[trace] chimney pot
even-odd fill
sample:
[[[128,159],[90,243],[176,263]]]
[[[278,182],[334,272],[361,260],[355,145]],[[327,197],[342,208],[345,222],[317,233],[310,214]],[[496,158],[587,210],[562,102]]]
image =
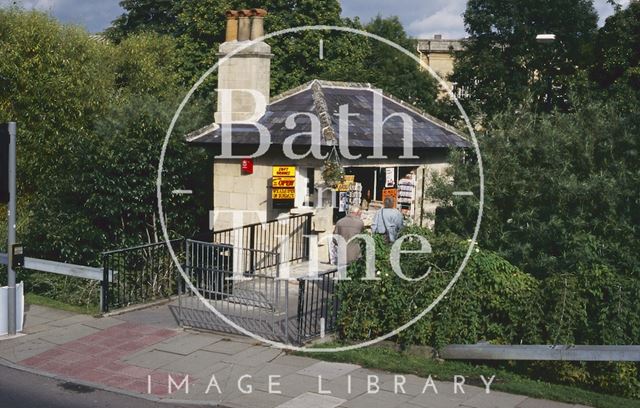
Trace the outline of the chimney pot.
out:
[[[251,10],[253,16],[251,19],[251,32],[250,39],[254,40],[263,36],[264,36],[264,18],[267,14],[267,10],[255,8]]]
[[[264,17],[268,14],[267,10],[259,8],[255,8],[250,11],[252,11],[254,16],[260,17]]]
[[[238,36],[238,11],[234,10],[230,10],[225,13],[226,19],[227,17],[226,27],[225,42],[236,41]]]
[[[249,17],[253,15],[251,10],[246,9],[239,12],[238,23],[238,35],[237,37],[238,41],[245,41],[250,39],[251,29],[251,23]]]

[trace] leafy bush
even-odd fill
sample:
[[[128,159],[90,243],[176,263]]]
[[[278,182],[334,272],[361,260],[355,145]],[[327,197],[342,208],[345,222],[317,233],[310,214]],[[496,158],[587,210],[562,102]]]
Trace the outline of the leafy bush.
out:
[[[608,266],[598,265],[592,268],[579,268],[573,273],[556,274],[541,280],[523,272],[495,253],[481,248],[474,248],[468,263],[458,281],[447,296],[430,312],[409,328],[395,336],[394,340],[401,345],[420,344],[438,348],[447,344],[474,344],[483,341],[500,344],[639,344],[640,286],[635,279],[621,277]],[[410,278],[420,277],[431,267],[431,275],[418,282],[408,282],[395,275],[389,264],[389,247],[376,236],[376,267],[380,281],[361,281],[361,277],[365,276],[364,261],[360,260],[349,267],[350,281],[342,281],[338,286],[340,305],[338,316],[341,338],[356,341],[371,339],[390,332],[408,322],[428,306],[448,284],[465,255],[470,243],[450,234],[435,235],[428,230],[412,227],[403,232],[426,236],[432,245],[433,253],[401,257],[402,271]],[[629,363],[541,362],[497,363],[532,377],[560,383],[578,385],[618,395],[637,398],[640,392],[640,378],[637,364]],[[418,249],[418,244],[406,241],[402,249]]]
[[[487,248],[496,252],[524,271],[539,277],[574,271],[579,267],[591,268],[595,265],[607,265],[620,274],[639,277],[640,230],[636,227],[640,222],[640,202],[636,194],[640,189],[640,152],[640,114],[623,101],[597,101],[584,97],[578,101],[575,112],[544,114],[528,111],[506,112],[493,120],[478,138],[482,153],[485,184],[485,204],[479,240]],[[437,229],[463,235],[471,233],[477,212],[477,201],[452,196],[453,189],[479,192],[478,166],[470,157],[453,157],[449,175],[456,181],[452,185],[445,182],[451,178],[436,177],[428,193],[444,207],[446,216],[436,220]]]
[[[434,309],[409,329],[398,334],[396,341],[403,344],[425,344],[437,347],[451,343],[475,343],[481,341],[490,341],[500,343],[538,342],[541,315],[538,282],[493,253],[475,247],[468,263],[456,285]],[[364,261],[359,261],[350,268],[351,281],[345,281],[339,285],[340,307],[339,320],[342,334],[346,339],[357,340],[376,337],[387,333],[408,322],[420,312],[429,306],[450,282],[467,251],[469,243],[453,236],[437,237],[425,229],[414,227],[406,230],[403,234],[414,233],[428,237],[433,249],[431,254],[414,254],[401,257],[402,270],[409,277],[416,278],[424,274],[429,266],[433,269],[429,277],[417,282],[409,282],[398,277],[391,268],[389,261],[389,248],[376,237],[377,243],[376,266],[380,281],[363,281],[358,278],[364,276]],[[403,249],[418,249],[417,242],[405,241]]]

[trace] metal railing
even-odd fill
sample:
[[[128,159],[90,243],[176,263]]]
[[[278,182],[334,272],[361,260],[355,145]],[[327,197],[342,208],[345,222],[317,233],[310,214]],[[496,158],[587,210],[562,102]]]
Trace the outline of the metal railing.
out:
[[[102,312],[105,313],[112,309],[120,308],[168,297],[177,294],[177,268],[168,250],[166,242],[159,242],[106,252],[102,253],[103,267],[102,292]],[[169,242],[181,263],[184,256],[184,239],[177,239]]]
[[[103,253],[103,270],[101,304],[103,313],[113,309],[143,303],[177,294],[177,269],[172,260],[165,242],[160,242],[111,251]],[[312,213],[308,213],[261,223],[250,224],[236,229],[230,229],[197,235],[201,244],[219,244],[230,245],[238,249],[234,250],[234,265],[241,265],[245,269],[241,273],[254,274],[258,271],[278,267],[279,263],[287,263],[307,259],[309,255],[309,243],[305,235],[310,234]],[[184,259],[185,239],[171,240],[172,247],[182,264]]]
[[[323,337],[325,333],[329,333],[337,330],[337,320],[339,303],[337,293],[337,286],[339,283],[335,279],[338,275],[338,271],[334,270],[320,274],[317,278],[298,278],[298,283],[299,287],[298,292],[297,327],[298,330],[297,339],[300,344],[314,337]]]
[[[261,223],[248,224],[240,228],[233,228],[212,232],[212,243],[224,244],[267,252],[278,252],[280,256],[280,262],[286,263],[309,259],[309,241],[305,236],[310,235],[311,227],[312,213],[307,213],[280,219],[276,219]],[[251,252],[247,261],[250,270],[270,265],[266,265],[264,259],[254,258],[259,253]],[[286,241],[286,245],[281,244]]]
[[[191,240],[186,240],[185,270],[190,282],[204,299],[204,303],[189,289],[181,290],[177,307],[173,306],[177,318],[182,326],[209,330],[238,333],[235,329],[217,314],[211,311],[210,306],[228,320],[252,332],[273,340],[284,341],[291,341],[290,336],[296,332],[290,329],[290,325],[295,323],[295,303],[289,308],[289,286],[287,281],[279,279],[279,253],[254,249],[240,248],[225,244],[220,244]],[[259,259],[262,263],[253,265],[244,263],[251,259]]]

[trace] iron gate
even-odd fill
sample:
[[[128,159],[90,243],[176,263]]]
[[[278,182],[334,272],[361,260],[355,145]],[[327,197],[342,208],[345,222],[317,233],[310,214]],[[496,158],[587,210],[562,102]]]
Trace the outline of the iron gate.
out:
[[[339,301],[337,287],[339,283],[336,279],[338,275],[338,270],[333,270],[318,275],[316,279],[298,278],[297,320],[298,338],[298,343],[301,344],[308,340],[318,337],[323,337],[325,334],[335,332],[337,328]]]
[[[297,337],[296,322],[297,302],[289,302],[289,282],[279,278],[279,253],[228,245],[191,240],[186,240],[185,257],[185,272],[190,282],[200,296],[196,296],[191,289],[185,285],[181,288],[177,307],[174,305],[174,312],[181,325],[194,328],[242,334],[226,322],[220,315],[239,326],[269,339],[277,341],[292,342]],[[218,313],[212,312],[208,306],[214,308]]]
[[[269,339],[292,344],[299,343],[335,329],[337,305],[335,296],[334,271],[321,275],[317,281],[280,279],[281,265],[309,260],[309,243],[307,237],[311,228],[311,214],[307,213],[261,224],[250,224],[238,229],[232,229],[203,234],[203,240],[191,239],[172,240],[170,244],[196,293],[187,286],[170,256],[166,243],[162,242],[107,252],[103,254],[104,277],[103,282],[103,312],[124,307],[178,295],[178,299],[169,306],[181,325],[193,328],[242,334],[226,322],[230,321],[241,327]],[[280,241],[281,236],[287,236],[289,241]],[[208,306],[213,307],[217,312],[212,312]]]

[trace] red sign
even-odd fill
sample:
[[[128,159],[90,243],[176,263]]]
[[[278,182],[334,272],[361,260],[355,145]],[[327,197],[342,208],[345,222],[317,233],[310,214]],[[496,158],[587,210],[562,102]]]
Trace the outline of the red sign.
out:
[[[253,159],[243,159],[241,162],[241,170],[243,174],[253,174]]]
[[[273,177],[272,182],[272,187],[277,188],[294,188],[295,186],[295,177]]]
[[[395,208],[397,204],[397,189],[393,188],[387,188],[382,190],[382,201],[384,202],[386,198],[391,198],[393,201],[393,208]]]

